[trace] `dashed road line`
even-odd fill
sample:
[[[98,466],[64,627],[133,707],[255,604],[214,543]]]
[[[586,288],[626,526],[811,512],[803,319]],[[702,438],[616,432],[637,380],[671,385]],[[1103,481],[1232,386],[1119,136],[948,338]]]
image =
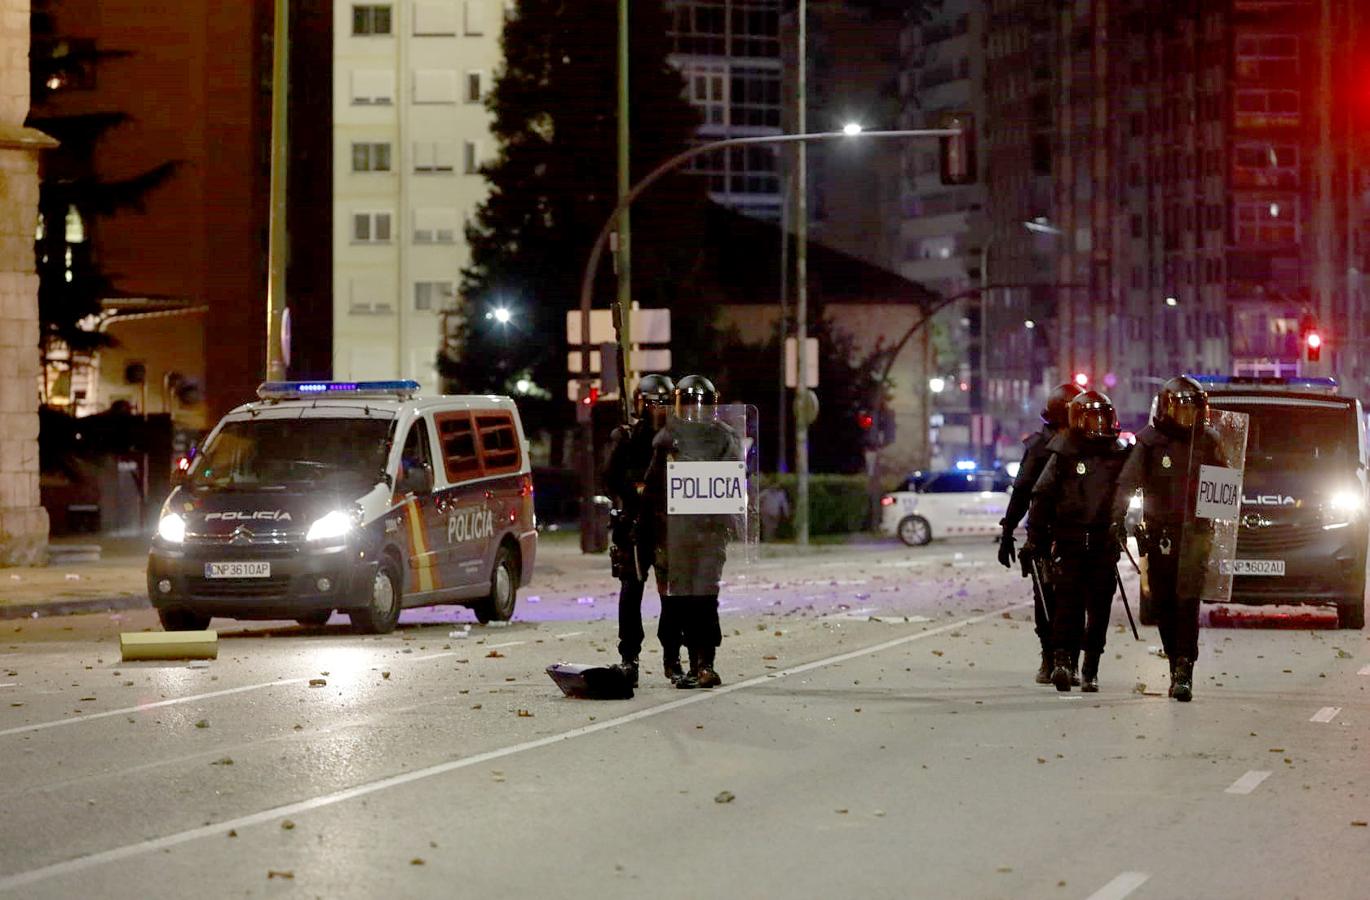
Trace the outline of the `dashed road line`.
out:
[[[1357,674],[1363,676],[1370,676],[1370,665],[1366,665],[1359,670]]]
[[[1317,723],[1330,723],[1334,717],[1340,713],[1342,707],[1323,707],[1308,720]]]
[[[577,631],[573,632],[554,635],[554,637],[559,640],[579,636],[584,634],[584,631]]]
[[[170,848],[203,838],[221,836],[228,831],[279,820],[451,772],[603,731],[695,704],[708,701],[783,678],[867,656],[994,618],[1004,613],[1031,606],[1030,602],[1021,602],[947,624],[727,685],[591,724],[537,739],[402,773],[375,781],[215,823],[62,861],[37,868],[0,877],[0,891],[7,891],[107,864]],[[1124,893],[1101,897],[1122,897]]]
[[[488,649],[498,649],[515,646],[526,644],[528,642],[524,640],[517,640],[490,645],[484,645]]]
[[[1249,794],[1273,773],[1270,771],[1250,770],[1225,789],[1224,793],[1242,795]]]
[[[1121,900],[1132,893],[1149,879],[1149,873],[1131,871],[1121,873],[1094,893],[1089,896],[1088,900]]]

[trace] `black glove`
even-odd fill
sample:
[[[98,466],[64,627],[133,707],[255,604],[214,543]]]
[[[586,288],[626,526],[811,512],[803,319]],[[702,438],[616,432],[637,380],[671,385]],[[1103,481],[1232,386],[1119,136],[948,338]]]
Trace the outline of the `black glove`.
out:
[[[1006,568],[1012,568],[1012,565],[1016,558],[1014,540],[1012,532],[1006,531],[1001,534],[999,539],[998,562]]]
[[[1125,524],[1121,519],[1113,522],[1110,526],[1110,537],[1120,550],[1126,546],[1128,534]]]
[[[1033,561],[1036,556],[1036,548],[1029,537],[1018,553],[1018,560],[1020,564],[1022,577],[1026,578],[1031,577],[1033,566]]]

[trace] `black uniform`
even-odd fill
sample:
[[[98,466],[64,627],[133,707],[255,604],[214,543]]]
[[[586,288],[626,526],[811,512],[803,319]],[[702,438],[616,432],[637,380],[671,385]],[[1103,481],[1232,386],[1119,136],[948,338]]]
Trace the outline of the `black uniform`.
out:
[[[1197,460],[1191,453],[1192,440],[1188,429],[1163,430],[1149,424],[1138,433],[1136,446],[1123,469],[1113,504],[1114,515],[1120,518],[1138,487],[1143,491],[1142,528],[1138,535],[1140,553],[1147,558],[1148,584],[1164,649],[1170,660],[1185,659],[1192,663],[1198,652],[1199,606],[1202,581],[1211,547],[1212,536],[1210,520],[1194,518],[1188,497],[1194,491],[1190,483],[1200,464],[1226,466],[1216,432],[1206,426],[1197,436]]]
[[[603,474],[604,485],[615,504],[611,529],[611,563],[613,576],[621,580],[618,607],[619,623],[618,651],[625,662],[637,661],[644,638],[641,607],[646,572],[651,565],[654,549],[650,544],[644,545],[642,539],[651,540],[650,535],[637,536],[637,524],[642,513],[642,493],[652,456],[652,442],[655,432],[648,418],[642,418],[628,426],[618,426],[611,435],[612,447]],[[677,632],[672,638],[664,616],[657,632],[669,659],[678,658],[681,643]]]
[[[1012,485],[1011,494],[1004,518],[1000,522],[1004,535],[1010,538],[1020,522],[1029,511],[1033,488],[1043,472],[1052,453],[1049,447],[1058,430],[1045,424],[1040,431],[1028,436],[1024,441],[1025,449],[1018,472]],[[1049,653],[1052,646],[1050,623],[1051,617],[1054,613],[1054,593],[1050,583],[1041,584],[1043,606],[1034,606],[1035,632],[1039,638],[1043,653]],[[1024,575],[1028,570],[1029,561],[1024,559]]]
[[[1130,448],[1115,438],[1087,439],[1069,431],[1052,439],[1053,453],[1034,489],[1028,522],[1029,542],[1040,553],[1048,553],[1056,589],[1055,612],[1052,624],[1052,641],[1059,663],[1063,653],[1071,657],[1082,648],[1086,655],[1086,674],[1092,663],[1097,672],[1097,661],[1104,648],[1120,552],[1112,512],[1115,489]]]
[[[690,652],[692,669],[701,666],[712,669],[716,648],[722,643],[718,612],[718,597],[728,538],[739,531],[733,516],[714,514],[676,517],[669,522],[665,504],[667,462],[742,460],[741,443],[734,430],[723,422],[674,419],[654,437],[652,461],[645,480],[651,522],[657,536],[655,560],[657,583],[662,596],[663,622],[670,616],[679,615],[686,645]],[[681,520],[688,518],[688,528]]]

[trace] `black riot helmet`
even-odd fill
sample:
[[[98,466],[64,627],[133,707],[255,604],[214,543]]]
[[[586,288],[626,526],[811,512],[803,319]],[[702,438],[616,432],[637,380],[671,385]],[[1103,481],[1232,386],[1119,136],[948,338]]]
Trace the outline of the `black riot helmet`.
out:
[[[650,373],[642,376],[634,389],[633,402],[635,415],[639,418],[643,417],[648,407],[656,407],[665,408],[671,406],[675,387],[670,377],[664,374]]]
[[[1116,438],[1120,432],[1115,409],[1109,397],[1101,392],[1090,390],[1079,393],[1069,402],[1069,426],[1073,432],[1086,439]]]
[[[689,375],[682,378],[676,383],[674,392],[675,412],[678,417],[690,419],[700,419],[704,410],[717,404],[719,395],[713,383],[702,375]]]
[[[1188,376],[1177,376],[1167,381],[1158,393],[1153,423],[1157,429],[1173,437],[1182,437],[1192,433],[1195,427],[1207,422],[1208,406],[1208,396],[1198,382]]]
[[[1049,393],[1041,413],[1043,423],[1053,428],[1060,429],[1069,427],[1069,406],[1073,398],[1083,392],[1083,388],[1072,382],[1067,382],[1057,386]]]

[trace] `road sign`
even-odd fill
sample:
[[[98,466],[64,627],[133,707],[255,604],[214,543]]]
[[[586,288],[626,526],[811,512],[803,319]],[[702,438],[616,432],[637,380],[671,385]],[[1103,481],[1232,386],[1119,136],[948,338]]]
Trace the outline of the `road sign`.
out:
[[[670,309],[635,309],[630,312],[630,338],[634,344],[666,344],[670,342]],[[597,309],[590,312],[590,344],[615,342],[617,338],[614,332],[611,309]],[[567,343],[572,346],[583,345],[581,327],[581,312],[576,310],[567,312]]]
[[[806,375],[807,387],[814,388],[819,385],[819,371],[818,338],[806,338]],[[785,340],[785,354],[786,386],[792,388],[796,387],[798,380],[797,369],[798,363],[795,351],[796,339],[788,336]]]

